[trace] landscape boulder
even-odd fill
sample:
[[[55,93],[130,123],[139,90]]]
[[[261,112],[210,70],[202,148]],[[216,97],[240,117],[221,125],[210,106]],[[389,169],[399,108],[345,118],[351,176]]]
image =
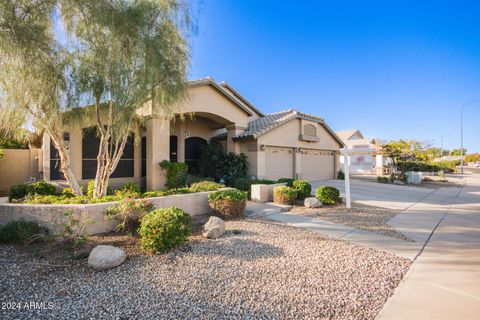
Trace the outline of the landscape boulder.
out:
[[[322,207],[322,205],[321,201],[314,197],[307,197],[309,198],[305,198],[304,202],[304,206],[308,208],[317,208]]]
[[[109,245],[97,245],[90,253],[88,260],[88,265],[96,270],[103,270],[112,268],[117,266],[121,264],[125,261],[127,255],[122,249]]]
[[[210,238],[214,239],[219,237],[223,235],[225,231],[226,228],[225,223],[222,219],[218,218],[219,217],[211,216],[207,222],[203,227],[203,236],[206,238]]]

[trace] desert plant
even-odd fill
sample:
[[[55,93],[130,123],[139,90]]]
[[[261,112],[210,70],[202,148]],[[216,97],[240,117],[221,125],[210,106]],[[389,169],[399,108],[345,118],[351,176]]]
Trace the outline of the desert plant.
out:
[[[291,187],[285,186],[279,186],[274,188],[273,197],[274,195],[274,202],[280,204],[293,205],[297,197],[298,191],[295,189]]]
[[[247,173],[248,163],[246,154],[241,153],[237,154],[230,152],[226,154],[223,160],[222,172],[222,176],[225,182],[229,186],[233,186],[235,182],[238,178],[245,177]]]
[[[297,198],[299,199],[303,199],[310,196],[311,194],[312,187],[311,186],[307,181],[303,180],[294,180],[292,185],[295,190],[297,190]]]
[[[193,183],[190,187],[190,191],[193,192],[212,191],[218,190],[220,188],[224,187],[224,185],[210,181],[201,181],[199,182]]]
[[[141,248],[146,251],[153,253],[162,253],[186,242],[191,232],[192,221],[191,216],[181,209],[177,208],[169,208],[165,209],[158,209],[147,214],[141,219],[138,231],[141,238]]]
[[[126,183],[121,187],[121,188],[115,191],[115,195],[121,197],[136,198],[140,196],[141,192],[141,191],[138,185],[131,181]]]
[[[247,193],[239,190],[224,190],[215,192],[209,194],[208,199],[209,205],[215,215],[219,216],[225,219],[230,219],[240,217],[244,215],[246,205],[247,197]]]
[[[86,229],[87,226],[95,222],[89,218],[86,213],[82,213],[77,215],[74,210],[70,209],[63,212],[63,219],[55,221],[55,225],[58,231],[59,229],[58,235],[70,248],[75,249],[82,243],[86,240],[87,236]]]
[[[32,242],[39,239],[43,239],[48,235],[48,230],[42,227],[36,222],[28,222],[23,219],[12,221],[0,227],[0,243]]]
[[[118,204],[108,208],[104,214],[106,220],[116,220],[120,222],[116,227],[117,231],[123,231],[127,233],[132,233],[140,218],[149,212],[153,210],[154,207],[151,201],[144,199],[136,199],[132,197],[124,197]]]
[[[188,175],[188,166],[184,163],[173,163],[166,160],[160,162],[160,167],[166,171],[167,180],[166,185],[168,189],[181,188],[186,186],[187,179]]]
[[[330,205],[338,203],[340,203],[341,199],[339,190],[337,188],[329,186],[322,186],[316,189],[316,198],[322,202],[322,204],[326,205]]]

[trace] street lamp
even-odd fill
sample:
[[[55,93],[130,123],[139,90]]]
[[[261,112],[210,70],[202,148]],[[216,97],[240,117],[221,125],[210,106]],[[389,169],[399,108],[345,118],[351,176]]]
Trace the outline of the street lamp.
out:
[[[465,173],[464,172],[463,168],[464,166],[464,154],[463,149],[464,151],[463,144],[463,111],[464,107],[468,105],[476,102],[480,102],[480,99],[476,99],[469,101],[461,105],[461,174]]]

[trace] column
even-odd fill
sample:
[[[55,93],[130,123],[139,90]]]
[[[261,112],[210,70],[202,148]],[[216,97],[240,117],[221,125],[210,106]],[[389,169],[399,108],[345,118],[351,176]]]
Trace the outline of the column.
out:
[[[294,148],[294,178],[297,179],[301,179],[303,178],[302,173],[302,167],[301,160],[302,156],[301,152],[301,148]]]
[[[166,177],[164,172],[160,167],[159,163],[164,160],[169,160],[169,154],[170,120],[164,117],[153,115],[146,121],[147,137],[146,135],[147,151],[147,169],[146,184],[147,190],[157,190],[165,188]]]
[[[236,135],[241,133],[245,131],[247,129],[244,127],[237,126],[234,124],[230,124],[225,127],[227,130],[227,152],[232,152],[238,154],[240,153],[240,144],[235,142],[233,139]]]
[[[82,142],[83,132],[81,128],[75,128],[69,132],[69,143],[70,167],[74,175],[78,181],[82,180],[82,161],[83,157],[82,152]]]
[[[43,161],[42,165],[43,179],[45,181],[50,181],[50,138],[49,134],[45,133],[44,132],[42,143],[42,155]]]

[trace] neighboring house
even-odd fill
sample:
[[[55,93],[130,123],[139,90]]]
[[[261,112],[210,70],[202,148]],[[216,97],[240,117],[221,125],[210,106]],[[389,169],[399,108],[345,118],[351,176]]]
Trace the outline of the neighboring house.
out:
[[[141,143],[135,145],[133,137],[128,144],[117,168],[111,177],[111,185],[116,186],[132,180],[140,184],[145,183],[147,190],[164,188],[165,178],[159,163],[165,159],[175,162],[186,162],[191,173],[195,174],[202,146],[213,138],[220,139],[226,152],[245,153],[248,157],[248,175],[264,179],[297,178],[309,180],[334,179],[339,168],[338,161],[339,149],[343,146],[342,142],[320,117],[305,114],[295,110],[288,110],[265,115],[226,83],[216,83],[211,77],[189,82],[188,99],[178,107],[175,116],[168,117],[152,112],[151,103],[140,109],[138,113],[145,117],[145,128],[133,134],[141,135]],[[95,176],[98,141],[94,130],[88,129],[95,124],[91,123],[66,133],[65,137],[69,140],[72,171],[84,186]],[[58,155],[45,134],[43,151],[44,159],[44,180],[59,180],[63,178],[58,165]],[[183,113],[193,115],[182,120],[179,115]]]
[[[366,139],[358,129],[350,129],[352,130],[337,131],[336,133],[349,149],[350,157],[350,172],[353,174],[374,174],[381,175],[387,172],[390,161],[383,156],[381,151],[381,147],[375,143],[375,139]],[[339,160],[343,169],[344,160],[343,155]]]

